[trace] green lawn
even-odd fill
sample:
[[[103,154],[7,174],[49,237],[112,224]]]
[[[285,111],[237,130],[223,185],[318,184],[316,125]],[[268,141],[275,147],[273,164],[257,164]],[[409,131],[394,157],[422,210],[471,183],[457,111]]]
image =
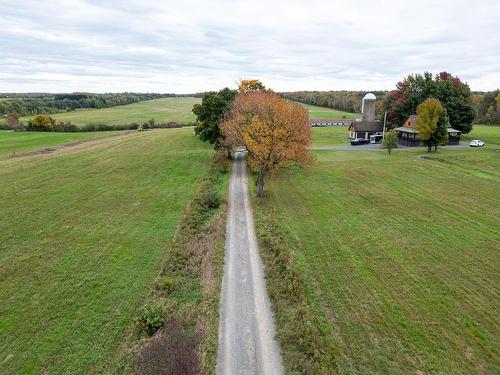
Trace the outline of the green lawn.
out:
[[[352,119],[360,117],[362,115],[353,113],[345,112],[328,108],[322,107],[301,103],[309,112],[309,116],[311,119],[328,118],[348,118]]]
[[[486,125],[474,125],[472,131],[468,134],[463,135],[462,140],[469,141],[473,139],[479,139],[483,140],[486,144],[486,146],[500,146],[500,126]]]
[[[306,295],[318,320],[326,322],[324,329],[332,336],[338,350],[336,360],[338,373],[381,374],[491,374],[500,372],[500,273],[500,221],[500,159],[497,151],[489,149],[448,149],[431,154],[431,159],[422,159],[423,150],[387,154],[382,152],[316,151],[316,165],[305,171],[293,169],[270,181],[266,187],[268,193],[267,204],[257,206],[257,219],[272,207],[290,245],[294,263],[304,277]]]
[[[200,103],[201,99],[190,97],[175,97],[171,98],[164,98],[145,101],[132,104],[100,109],[87,109],[50,115],[55,119],[63,121],[70,121],[74,124],[79,125],[83,125],[91,123],[98,124],[121,124],[137,122],[145,122],[152,118],[157,122],[164,123],[172,121],[182,123],[191,122],[195,120],[195,116],[191,111],[194,104]],[[27,122],[30,117],[22,117],[20,121]]]
[[[88,140],[120,134],[122,132],[93,132],[71,133],[49,132],[22,132],[0,131],[0,160],[7,158],[14,153],[19,153],[37,150],[53,146],[81,141]]]
[[[329,127],[312,127],[312,146],[322,146],[341,145],[345,144],[346,145],[350,144],[348,136],[348,127],[344,126],[333,126]]]
[[[1,373],[66,373],[102,373],[146,296],[157,273],[168,242],[172,237],[187,204],[193,197],[210,164],[213,151],[210,146],[200,142],[189,128],[133,133],[125,137],[108,137],[96,148],[89,141],[86,146],[39,156],[0,160],[0,301],[0,353]]]

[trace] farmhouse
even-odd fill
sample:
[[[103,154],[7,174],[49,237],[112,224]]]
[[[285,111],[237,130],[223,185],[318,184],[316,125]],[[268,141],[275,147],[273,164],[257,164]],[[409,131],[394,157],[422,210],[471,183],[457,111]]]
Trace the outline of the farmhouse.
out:
[[[310,126],[313,127],[334,126],[348,126],[352,124],[353,120],[345,118],[331,119],[323,118],[325,119],[310,119]]]
[[[375,116],[376,98],[374,94],[368,93],[363,97],[362,102],[362,118],[352,122],[348,129],[349,133],[349,138],[354,139],[359,138],[370,139],[370,136],[379,133],[381,134],[383,130],[383,125],[380,121],[375,121]]]
[[[403,126],[396,128],[395,129],[398,135],[398,142],[400,145],[411,146],[419,146],[421,142],[417,128],[418,115],[412,115],[404,122]],[[458,145],[460,141],[461,131],[454,129],[449,125],[447,131],[448,132],[447,143],[449,145]]]

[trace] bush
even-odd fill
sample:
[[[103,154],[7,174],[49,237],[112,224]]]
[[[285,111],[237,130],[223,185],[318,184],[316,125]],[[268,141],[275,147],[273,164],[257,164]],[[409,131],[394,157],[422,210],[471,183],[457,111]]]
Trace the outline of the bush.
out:
[[[175,284],[174,280],[170,277],[169,276],[165,276],[161,281],[160,285],[161,289],[169,293],[175,289]]]
[[[200,361],[197,350],[197,346],[200,341],[200,337],[196,334],[190,335],[186,334],[178,321],[171,320],[166,323],[164,330],[155,336],[148,342],[139,349],[134,358],[134,368],[138,374],[151,374],[180,375],[197,374],[201,371]]]
[[[33,119],[29,120],[27,129],[31,131],[52,131],[54,127],[55,123],[55,120],[48,115],[46,114],[40,114],[42,115],[38,115]]]
[[[224,150],[220,149],[215,152],[214,157],[214,161],[217,168],[219,172],[224,173],[225,173],[229,170],[230,162],[226,153]]]
[[[209,190],[204,191],[201,197],[201,201],[200,202],[201,206],[207,209],[212,209],[217,208],[221,205],[222,199],[220,195],[217,191],[213,189],[209,189]]]
[[[167,312],[167,307],[165,301],[160,299],[149,303],[143,307],[139,317],[139,323],[141,331],[145,332],[149,335],[152,335],[162,327],[164,323],[164,319]]]

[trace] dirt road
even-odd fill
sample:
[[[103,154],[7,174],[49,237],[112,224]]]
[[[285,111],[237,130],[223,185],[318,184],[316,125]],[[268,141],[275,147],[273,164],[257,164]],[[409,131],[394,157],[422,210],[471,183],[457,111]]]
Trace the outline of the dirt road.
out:
[[[283,370],[280,353],[280,349],[274,338],[275,332],[273,318],[269,298],[266,291],[263,270],[257,246],[252,212],[249,200],[249,196],[244,153],[238,152],[234,161],[230,185],[224,272],[220,309],[219,338],[219,347],[217,369],[217,374],[282,374]]]

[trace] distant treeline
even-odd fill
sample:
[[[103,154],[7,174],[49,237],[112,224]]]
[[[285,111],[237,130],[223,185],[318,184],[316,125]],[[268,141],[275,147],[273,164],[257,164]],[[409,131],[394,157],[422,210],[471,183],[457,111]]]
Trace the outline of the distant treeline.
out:
[[[496,91],[484,92],[473,92],[471,100],[472,100],[472,105],[476,114],[475,123],[482,124],[500,124],[500,90],[494,90]]]
[[[47,113],[51,114],[55,113],[87,108],[104,108],[130,104],[147,100],[168,97],[181,96],[176,94],[140,93],[110,93],[104,94],[82,93],[56,94],[42,94],[38,93],[18,94],[5,94],[0,94],[0,115],[15,114],[18,116],[26,116]]]
[[[280,93],[281,96],[287,99],[317,106],[330,108],[342,111],[354,113],[361,113],[361,100],[368,91],[299,91],[297,92],[286,92]],[[388,91],[371,91],[377,98],[377,113],[379,116],[382,110],[383,100],[387,92]]]

